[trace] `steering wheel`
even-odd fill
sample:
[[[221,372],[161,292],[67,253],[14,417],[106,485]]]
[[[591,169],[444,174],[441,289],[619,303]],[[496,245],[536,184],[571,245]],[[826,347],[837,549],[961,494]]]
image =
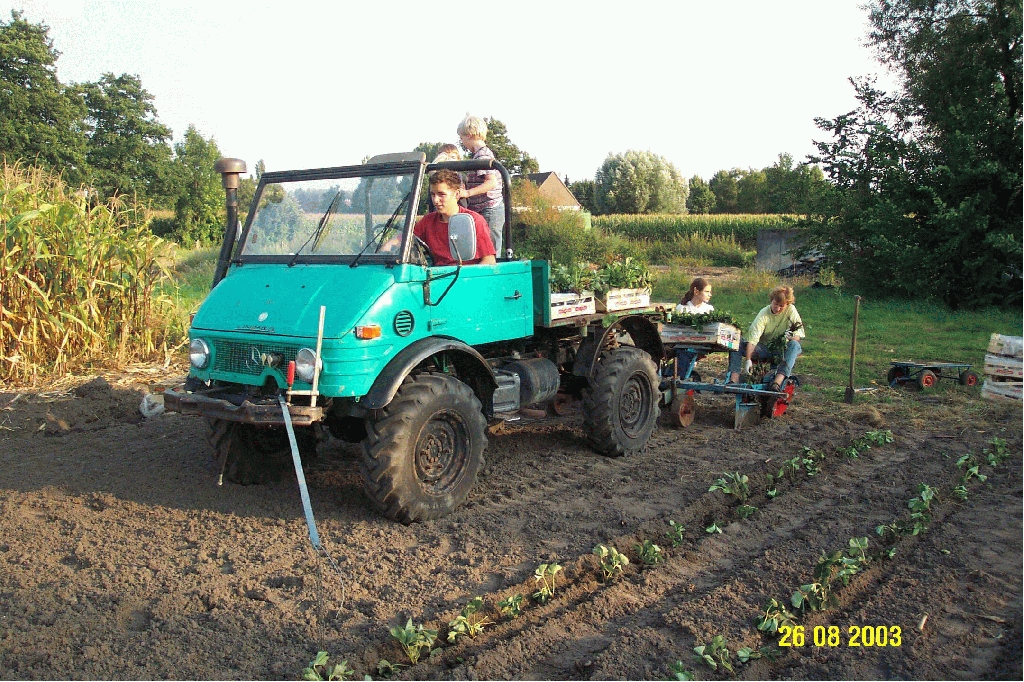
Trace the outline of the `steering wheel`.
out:
[[[426,267],[433,266],[433,258],[429,248],[422,239],[414,235],[414,241],[412,257],[413,261],[417,264]]]

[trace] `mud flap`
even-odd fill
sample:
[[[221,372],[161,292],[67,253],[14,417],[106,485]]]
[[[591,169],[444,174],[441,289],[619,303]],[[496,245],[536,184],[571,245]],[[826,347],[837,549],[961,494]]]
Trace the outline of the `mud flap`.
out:
[[[761,406],[759,401],[755,400],[750,401],[750,397],[746,397],[748,401],[744,401],[745,395],[736,394],[736,400],[734,420],[734,429],[741,429],[756,425],[760,422],[761,414]]]

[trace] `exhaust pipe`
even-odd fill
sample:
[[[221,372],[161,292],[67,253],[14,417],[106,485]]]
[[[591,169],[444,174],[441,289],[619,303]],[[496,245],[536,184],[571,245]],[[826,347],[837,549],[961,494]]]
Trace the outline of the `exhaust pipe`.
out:
[[[226,192],[226,199],[227,219],[224,236],[212,284],[214,288],[226,274],[236,239],[238,218],[238,199],[237,192],[240,185],[240,174],[247,172],[244,160],[233,158],[219,158],[215,164],[215,170],[222,175],[222,184]]]

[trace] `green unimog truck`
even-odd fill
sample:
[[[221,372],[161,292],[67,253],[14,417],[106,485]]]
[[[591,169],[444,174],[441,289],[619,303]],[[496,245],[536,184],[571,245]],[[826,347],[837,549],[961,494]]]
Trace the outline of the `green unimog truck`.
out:
[[[233,483],[258,484],[278,476],[292,461],[280,397],[284,397],[301,456],[309,459],[327,435],[362,444],[361,468],[367,495],[387,517],[406,523],[440,517],[464,502],[483,466],[487,423],[511,418],[522,408],[573,397],[582,399],[583,427],[589,446],[604,455],[617,456],[642,452],[657,425],[660,399],[658,365],[664,351],[657,329],[663,315],[651,306],[607,314],[588,313],[552,319],[548,261],[516,259],[514,252],[509,174],[497,161],[481,160],[427,164],[422,152],[376,156],[361,165],[262,174],[243,226],[237,222],[236,188],[245,163],[229,158],[217,162],[228,194],[228,223],[212,290],[195,315],[190,328],[190,373],[184,385],[165,391],[165,409],[206,417],[219,473]],[[434,266],[425,247],[413,234],[425,174],[440,168],[497,170],[504,179],[506,215],[503,252],[493,265]],[[458,260],[460,246],[452,225],[452,256]]]

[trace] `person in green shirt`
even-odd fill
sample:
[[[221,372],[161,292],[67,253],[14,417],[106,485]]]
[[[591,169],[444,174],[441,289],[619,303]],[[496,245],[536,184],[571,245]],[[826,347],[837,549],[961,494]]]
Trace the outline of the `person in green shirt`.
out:
[[[769,349],[774,340],[784,336],[786,341],[782,361],[778,366],[773,380],[769,384],[768,389],[779,391],[786,379],[792,373],[796,358],[803,352],[799,340],[805,337],[802,320],[794,305],[793,288],[786,286],[779,286],[772,291],[769,304],[759,312],[750,326],[747,336],[741,343],[739,351],[730,352],[729,361],[729,381],[735,383],[739,381],[741,364],[744,372],[749,374],[754,361],[777,361]]]

